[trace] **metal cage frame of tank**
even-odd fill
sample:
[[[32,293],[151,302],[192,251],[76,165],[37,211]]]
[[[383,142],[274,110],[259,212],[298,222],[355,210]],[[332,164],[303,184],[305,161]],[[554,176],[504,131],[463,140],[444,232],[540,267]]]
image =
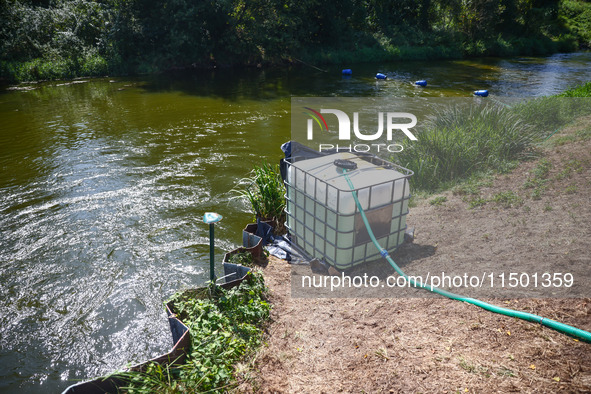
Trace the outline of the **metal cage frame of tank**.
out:
[[[357,224],[362,222],[358,207],[356,205],[352,214],[339,213],[342,193],[352,194],[353,190],[344,191],[333,186],[297,167],[293,164],[300,162],[297,157],[290,160],[285,160],[287,172],[291,172],[291,176],[286,176],[284,181],[286,188],[286,212],[288,219],[286,225],[289,231],[292,243],[311,257],[322,259],[328,264],[338,269],[344,270],[364,262],[381,258],[380,253],[370,239],[364,226],[361,231],[365,231],[367,242],[358,243],[359,228]],[[400,222],[408,213],[408,204],[411,197],[410,191],[405,195],[409,184],[408,180],[415,172],[373,155],[357,154],[359,158],[377,166],[398,171],[402,176],[394,181],[390,180],[364,187],[353,189],[358,195],[368,188],[367,207],[371,206],[372,193],[375,188],[389,183],[393,183],[389,203],[385,205],[365,210],[366,216],[371,217],[376,212],[390,205],[393,211],[395,206],[399,205],[399,210],[397,215],[391,217],[389,221],[398,221],[396,236],[391,230],[385,237],[381,234],[375,234],[381,246],[390,252],[396,250],[404,241],[404,236],[407,226],[405,221],[404,226],[400,226]],[[297,171],[303,172],[305,176],[314,178],[313,195],[308,194],[305,185],[303,191],[296,188]],[[337,235],[342,234],[352,234],[353,238],[352,246],[343,248],[337,244]],[[353,216],[354,227],[349,231],[339,230],[339,221]],[[332,188],[337,192],[336,203],[336,209],[331,209],[326,202],[329,193],[327,188]],[[338,251],[352,249],[350,262],[338,263]],[[324,203],[317,198],[318,182],[324,183],[327,187]],[[397,180],[403,180],[401,198],[394,200],[394,196],[397,192],[396,184]],[[315,230],[317,221],[323,224],[324,232],[319,235]],[[313,217],[306,209],[306,204],[311,204],[315,208]],[[327,236],[329,229],[335,232],[334,242],[330,241]],[[318,205],[324,205],[325,213],[324,218],[321,213],[316,212]],[[296,208],[303,211],[303,220],[298,219],[295,213]],[[328,223],[329,211],[335,218],[334,226]],[[334,247],[334,254],[325,252]],[[319,242],[324,244],[320,247],[316,247]],[[311,237],[306,236],[306,232],[311,233]],[[297,197],[299,192],[302,197]]]

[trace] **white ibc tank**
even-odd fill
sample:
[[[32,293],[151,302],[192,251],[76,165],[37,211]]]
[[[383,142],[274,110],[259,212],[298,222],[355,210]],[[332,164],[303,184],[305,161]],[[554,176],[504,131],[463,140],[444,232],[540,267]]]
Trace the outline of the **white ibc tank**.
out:
[[[357,168],[347,172],[376,237],[381,246],[390,251],[395,249],[403,242],[410,195],[408,183],[408,178],[412,175],[411,171],[373,156],[359,156],[345,151],[325,156],[291,163],[288,169],[286,182],[287,214],[287,223],[293,242],[313,257],[324,259],[327,263],[339,269],[344,269],[380,257],[379,251],[372,243],[356,206],[351,189],[343,174],[343,170],[334,164],[335,160],[347,160],[356,164]]]

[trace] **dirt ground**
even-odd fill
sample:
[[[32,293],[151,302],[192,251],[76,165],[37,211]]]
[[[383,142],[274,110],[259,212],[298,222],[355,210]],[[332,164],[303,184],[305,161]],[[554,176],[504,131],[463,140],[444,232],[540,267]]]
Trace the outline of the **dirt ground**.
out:
[[[292,283],[298,283],[302,275],[311,275],[309,266],[292,268],[287,262],[272,257],[264,272],[273,306],[271,323],[268,329],[267,343],[257,355],[254,370],[245,377],[240,389],[247,392],[286,393],[497,392],[591,392],[591,345],[537,324],[489,312],[469,304],[437,297],[418,297],[413,289],[406,296],[400,288],[396,296],[382,296],[378,293],[354,298],[292,297]],[[467,294],[501,306],[536,314],[591,331],[591,300],[589,296],[591,245],[591,118],[587,118],[553,137],[554,142],[542,149],[543,155],[522,164],[510,173],[485,180],[475,189],[459,188],[441,195],[439,205],[431,203],[437,196],[426,199],[410,209],[407,223],[416,229],[414,243],[403,246],[392,256],[407,274],[444,271],[453,273],[568,272],[573,273],[574,285],[570,288],[534,289],[531,285],[519,292],[498,290]],[[347,273],[358,276],[367,271],[383,280],[394,271],[382,260]],[[539,190],[527,186],[542,163],[549,169]]]

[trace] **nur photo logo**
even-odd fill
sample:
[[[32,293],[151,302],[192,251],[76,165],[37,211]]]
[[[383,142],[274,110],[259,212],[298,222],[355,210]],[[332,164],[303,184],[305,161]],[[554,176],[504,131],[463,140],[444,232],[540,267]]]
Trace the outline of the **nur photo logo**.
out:
[[[308,141],[314,141],[314,128],[323,133],[336,133],[339,141],[368,141],[373,143],[363,143],[337,144],[319,143],[318,150],[323,151],[335,149],[346,150],[353,152],[386,151],[391,153],[402,152],[403,146],[398,143],[393,143],[394,134],[401,131],[409,140],[417,141],[416,136],[409,130],[417,125],[417,118],[414,114],[406,112],[388,112],[376,111],[377,121],[377,131],[368,133],[369,127],[361,129],[359,112],[352,112],[352,119],[344,110],[331,108],[323,108],[316,110],[310,107],[304,107],[304,114],[308,116],[306,120],[306,137]],[[330,120],[330,128],[326,118]],[[331,115],[325,118],[324,114]],[[336,127],[332,127],[336,121]],[[385,140],[386,142],[378,143]]]

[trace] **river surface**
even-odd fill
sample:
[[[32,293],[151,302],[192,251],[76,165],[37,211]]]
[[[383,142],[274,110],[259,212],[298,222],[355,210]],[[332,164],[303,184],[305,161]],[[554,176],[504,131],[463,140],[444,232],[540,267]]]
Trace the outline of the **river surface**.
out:
[[[172,342],[162,302],[179,289],[202,285],[208,278],[208,228],[200,221],[205,211],[216,211],[225,217],[216,227],[216,252],[219,261],[224,252],[240,246],[242,228],[253,219],[246,204],[230,197],[234,184],[264,159],[274,163],[283,156],[279,146],[290,138],[290,96],[438,97],[469,97],[474,89],[489,89],[491,95],[528,97],[553,94],[591,80],[591,52],[536,58],[488,59],[328,67],[324,72],[311,67],[265,70],[222,70],[139,78],[109,78],[21,85],[0,91],[0,391],[10,393],[42,393],[59,392],[74,382],[114,371],[130,362],[141,362],[170,350]],[[342,79],[340,69],[353,68],[353,78]],[[428,88],[415,88],[413,80],[428,79]],[[390,78],[380,83],[373,78],[378,70]]]

